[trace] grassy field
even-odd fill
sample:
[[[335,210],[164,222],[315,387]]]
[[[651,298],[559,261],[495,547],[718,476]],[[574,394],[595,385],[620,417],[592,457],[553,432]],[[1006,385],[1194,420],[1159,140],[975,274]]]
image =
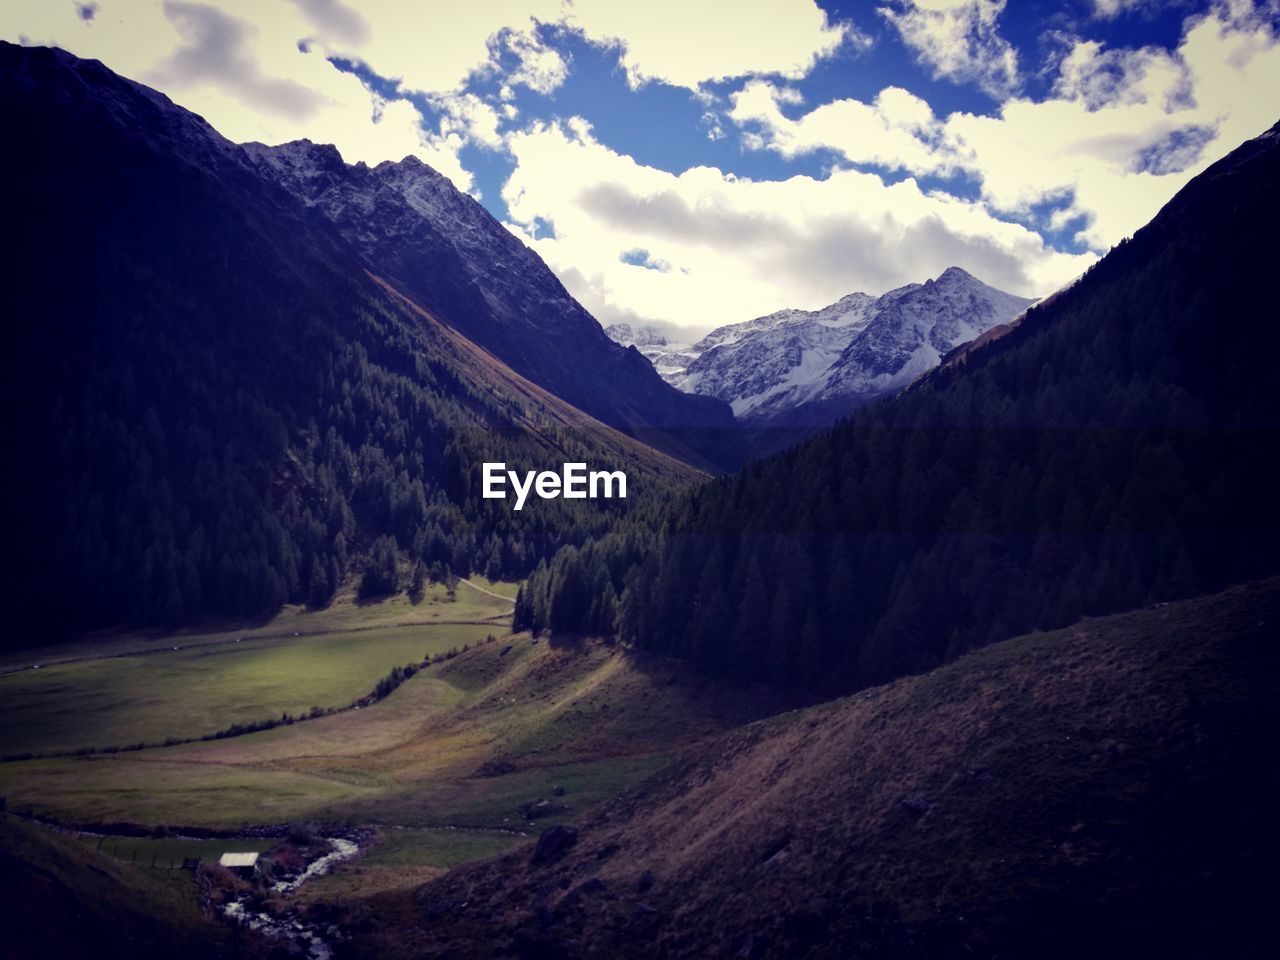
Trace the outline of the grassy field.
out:
[[[525,635],[482,645],[453,660],[430,667],[370,707],[237,738],[109,755],[55,758],[0,764],[0,790],[13,810],[25,808],[81,823],[131,822],[143,825],[207,825],[225,827],[321,819],[417,828],[459,827],[535,829],[580,812],[650,775],[678,751],[742,721],[781,708],[778,698],[757,689],[716,687],[689,678],[671,665],[647,666],[615,648],[596,643],[553,646]],[[526,827],[520,807],[553,796],[560,787],[555,816]],[[125,697],[112,713],[104,699],[102,724],[129,725],[139,710]],[[232,653],[228,661],[211,660],[209,683],[237,673]],[[89,671],[111,669],[115,661],[95,661],[82,666]],[[295,666],[265,668],[268,674],[289,673]],[[109,683],[96,688],[108,700]]]
[[[201,737],[232,725],[306,713],[313,707],[340,707],[368,693],[393,667],[484,640],[501,629],[479,625],[442,625],[434,626],[392,627],[281,638],[246,638],[239,642],[193,645],[178,643],[148,655],[69,662],[0,675],[0,755],[44,753]]]
[[[520,584],[514,582],[492,581],[478,574],[472,576],[467,583],[478,587],[483,590],[498,594],[513,602]]]
[[[316,611],[297,605],[286,605],[271,619],[257,624],[220,624],[162,634],[154,631],[138,632],[105,632],[50,646],[0,653],[0,672],[30,669],[39,663],[43,668],[72,659],[96,658],[170,650],[176,645],[186,647],[260,638],[279,639],[299,635],[367,630],[399,626],[492,622],[495,630],[506,628],[518,584],[496,583],[477,576],[473,582],[459,581],[452,600],[442,584],[429,584],[422,602],[415,605],[402,593],[374,602],[360,602],[351,587],[340,593],[328,607]]]
[[[226,851],[263,853],[279,841],[273,838],[204,839],[169,837],[77,836],[77,840],[103,855],[130,862],[140,867],[180,868],[185,858],[197,858],[203,861],[215,861]]]
[[[355,860],[340,865],[330,873],[306,884],[294,897],[294,902],[302,904],[368,897],[388,892],[409,890],[441,875],[455,865],[496,856],[527,839],[517,834],[490,830],[394,827],[379,830],[371,847]]]

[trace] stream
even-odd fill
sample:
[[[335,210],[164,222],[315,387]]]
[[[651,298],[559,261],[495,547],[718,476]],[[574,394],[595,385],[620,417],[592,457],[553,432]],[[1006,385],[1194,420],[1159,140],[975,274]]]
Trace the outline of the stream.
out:
[[[319,925],[286,916],[278,916],[269,912],[253,910],[246,904],[252,894],[247,894],[223,906],[224,915],[234,922],[272,938],[290,940],[302,949],[309,960],[331,960],[332,948],[324,937],[332,937],[335,928],[328,926],[322,931]],[[270,887],[273,895],[289,894],[311,878],[323,875],[332,867],[355,856],[360,848],[356,842],[342,838],[326,838],[333,848],[330,852],[308,864],[304,871],[295,877],[277,882]]]

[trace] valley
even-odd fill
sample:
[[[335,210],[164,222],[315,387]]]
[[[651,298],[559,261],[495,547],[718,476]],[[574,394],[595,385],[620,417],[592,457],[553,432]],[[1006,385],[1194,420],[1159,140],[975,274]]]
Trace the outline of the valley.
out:
[[[790,701],[761,689],[725,690],[690,677],[682,667],[636,659],[599,641],[546,641],[478,624],[382,628],[257,640],[159,654],[75,662],[0,677],[5,692],[4,753],[84,751],[79,755],[0,763],[0,790],[11,810],[27,809],[71,823],[232,829],[242,823],[353,822],[410,827],[528,828],[520,806],[550,799],[558,786],[566,799],[550,806],[561,815],[579,812],[651,772],[689,744]],[[164,732],[197,736],[288,711],[301,719],[266,731],[205,742],[122,752],[91,750],[163,739]],[[309,707],[345,706],[368,692],[392,667],[421,660],[426,653],[436,659],[377,703],[305,720]]]
[[[620,36],[595,49],[584,3],[479,37],[486,60],[437,90],[405,68],[385,77],[344,45],[379,45],[395,16],[327,2],[276,5],[271,22],[215,4],[156,4],[136,42],[181,35],[183,44],[148,67],[80,56],[26,31],[0,40],[0,113],[17,148],[0,153],[15,249],[5,286],[15,387],[8,617],[0,645],[0,888],[5,956],[371,960],[801,960],[1000,960],[1263,955],[1278,842],[1270,825],[1280,693],[1280,500],[1275,495],[1280,337],[1268,284],[1280,205],[1280,128],[1193,104],[1204,71],[1140,69],[1157,47],[1117,51],[1078,37],[1040,93],[1102,113],[1122,73],[1142,74],[1136,112],[1166,74],[1185,78],[1143,151],[1105,136],[1114,182],[1142,187],[1105,212],[1074,184],[993,192],[972,137],[1043,105],[1031,87],[985,85],[1001,109],[945,115],[901,87],[809,110],[799,86],[816,61],[853,42],[853,20],[801,3],[834,44],[771,68],[685,80],[643,72]],[[599,95],[656,96],[647,150],[666,152],[663,124],[693,108],[702,164],[671,172],[618,151],[635,114],[536,117],[575,70],[593,71]],[[1179,59],[1231,28],[1255,50],[1280,37],[1248,0],[1186,15]],[[247,126],[209,101],[234,136],[187,107],[218,76],[278,119]],[[63,7],[77,38],[117,37],[135,10]],[[258,57],[324,76],[324,90],[258,70]],[[806,138],[849,121],[875,131],[842,147]],[[878,13],[910,46],[906,0]],[[564,190],[549,214],[530,165]],[[912,13],[965,28],[952,8]],[[1202,124],[1178,128],[1167,116],[1198,110]],[[872,63],[880,37],[844,60]]]
[[[33,869],[57,847],[73,856],[65,879],[76,896],[92,896],[99,861],[128,877],[128,896],[145,915],[154,878],[173,875],[177,889],[197,894],[190,874],[172,870],[188,856],[214,861],[224,849],[267,850],[293,831],[360,835],[360,856],[304,884],[273,910],[332,910],[330,905],[406,893],[459,864],[500,854],[552,824],[572,819],[645,780],[684,750],[754,718],[794,706],[799,698],[758,687],[733,689],[699,680],[681,665],[632,655],[600,640],[535,638],[483,623],[394,624],[416,610],[400,596],[358,608],[374,626],[352,630],[350,602],[313,615],[287,611],[268,624],[232,633],[86,639],[37,669],[27,665],[0,676],[4,762],[0,762],[0,845],[34,843],[23,855]],[[297,722],[213,741],[118,751],[116,745],[205,732],[258,718],[267,710],[297,710]],[[462,581],[451,604],[440,587],[424,607],[457,608],[475,618],[502,607],[514,584]],[[307,705],[343,705],[364,694],[391,668],[424,657],[433,661],[377,702],[306,720]],[[192,927],[214,949],[228,929]],[[26,751],[52,755],[21,760],[12,755]]]
[[[781,956],[855,939],[902,957],[934,956],[968,943],[984,956],[1016,952],[1053,930],[1053,956],[1069,956],[1103,929],[1120,944],[1151,936],[1144,917],[1190,901],[1250,903],[1264,858],[1248,825],[1261,796],[1247,751],[1276,731],[1275,631],[1280,627],[1280,583],[1274,580],[999,643],[933,672],[816,705],[755,686],[702,680],[678,665],[595,641],[504,635],[425,668],[383,700],[362,709],[213,743],[0,764],[0,850],[29,858],[50,847],[66,850],[63,879],[78,896],[90,895],[94,870],[116,871],[134,907],[147,912],[150,884],[184,856],[215,857],[223,848],[266,850],[291,831],[360,832],[360,853],[277,900],[271,911],[338,924],[343,957],[445,955],[482,944],[478,957],[552,949],[565,957],[617,956],[733,954],[747,946]],[[572,823],[574,840],[544,865],[529,862],[536,838],[557,823]],[[1195,923],[1191,913],[1171,934],[1206,946],[1232,942],[1229,932]],[[1201,878],[1191,888],[1163,883],[1172,859]],[[54,834],[30,817],[106,832],[82,837]],[[238,655],[208,665],[204,682],[217,689]],[[104,730],[136,712],[123,702],[94,720]],[[224,936],[200,921],[187,927],[208,947]],[[298,671],[297,686],[315,698],[315,678]],[[1207,828],[1193,841],[1184,832],[1188,817]],[[1110,856],[1117,844],[1136,853],[1126,861]],[[105,671],[114,660],[78,664]]]

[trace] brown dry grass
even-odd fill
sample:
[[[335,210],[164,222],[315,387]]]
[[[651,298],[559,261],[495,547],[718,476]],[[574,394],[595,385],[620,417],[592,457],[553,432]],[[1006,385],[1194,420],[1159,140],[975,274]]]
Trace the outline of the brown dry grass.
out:
[[[633,956],[979,956],[1180,955],[1183,948],[1246,956],[1252,908],[1262,909],[1264,851],[1276,852],[1267,799],[1277,782],[1268,759],[1276,730],[1280,580],[1167,607],[1091,621],[1057,633],[1032,635],[987,648],[941,670],[731,731],[579,823],[580,841],[561,863],[532,869],[527,847],[485,864],[464,867],[422,889],[415,910],[391,897],[381,905],[401,922],[416,914],[418,928],[364,941],[370,954],[394,956],[404,946],[414,955]],[[646,871],[654,877],[651,891],[637,887]]]

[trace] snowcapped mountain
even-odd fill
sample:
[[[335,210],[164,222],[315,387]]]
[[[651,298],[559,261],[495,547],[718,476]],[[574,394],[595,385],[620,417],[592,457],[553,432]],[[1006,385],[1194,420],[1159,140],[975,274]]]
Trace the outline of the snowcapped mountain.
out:
[[[605,328],[605,335],[625,347],[633,347],[649,360],[656,370],[667,382],[672,383],[699,354],[690,342],[672,340],[656,326],[646,324],[635,329],[629,323],[616,323]]]
[[[605,328],[605,333],[612,339],[625,345],[634,345],[638,347],[664,347],[668,345],[668,338],[654,325],[645,325],[635,329],[628,323],[617,323]]]
[[[1036,301],[1006,293],[983,283],[959,267],[951,267],[935,280],[904,286],[878,297],[856,292],[819,311],[785,310],[740,323],[722,326],[688,348],[674,349],[668,344],[645,350],[657,370],[672,384],[688,392],[716,397],[729,403],[738,418],[751,421],[811,424],[831,420],[865,401],[899,390],[936,366],[949,351],[999,325],[1010,322]]]

